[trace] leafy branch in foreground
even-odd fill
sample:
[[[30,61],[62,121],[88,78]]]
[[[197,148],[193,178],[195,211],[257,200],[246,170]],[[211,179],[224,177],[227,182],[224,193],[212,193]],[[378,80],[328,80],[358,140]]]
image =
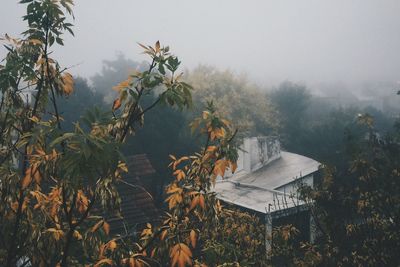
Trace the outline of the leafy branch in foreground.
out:
[[[41,266],[66,266],[95,263],[105,250],[114,250],[116,243],[108,237],[110,227],[103,216],[108,210],[118,210],[120,202],[115,185],[127,169],[120,151],[123,142],[128,134],[134,132],[136,125],[142,123],[144,114],[161,102],[182,108],[190,105],[190,86],[179,81],[179,75],[175,75],[180,63],[177,58],[169,54],[168,48],[161,48],[158,41],[154,47],[146,47],[146,52],[151,58],[149,69],[131,76],[128,86],[117,85],[120,95],[113,107],[113,112],[89,111],[81,122],[75,123],[73,132],[64,132],[60,123],[62,119],[57,100],[72,93],[74,89],[72,75],[66,72],[51,55],[56,45],[63,45],[63,35],[66,30],[72,34],[72,24],[68,22],[66,14],[72,15],[73,0],[22,0],[27,8],[27,15],[23,17],[29,27],[22,35],[22,39],[11,38],[8,34],[2,39],[8,52],[0,68],[0,143],[0,266],[26,265]],[[158,94],[158,98],[151,106],[142,107],[142,99],[149,94]],[[162,66],[169,70],[168,75]]]
[[[193,129],[198,129],[206,138],[205,145],[201,152],[193,155],[177,158],[171,155],[171,168],[175,179],[166,187],[168,211],[161,225],[155,226],[148,224],[141,234],[141,242],[135,245],[139,248],[135,253],[131,252],[135,259],[144,259],[149,258],[165,265],[167,261],[172,266],[201,265],[204,255],[202,248],[207,240],[213,237],[219,224],[219,216],[221,212],[221,205],[217,199],[215,193],[210,189],[218,176],[223,176],[226,170],[232,171],[236,170],[237,148],[233,140],[236,133],[232,128],[229,122],[219,117],[213,106],[209,105],[208,110],[204,111],[201,118],[196,119],[192,125]],[[126,258],[126,262],[133,258]]]

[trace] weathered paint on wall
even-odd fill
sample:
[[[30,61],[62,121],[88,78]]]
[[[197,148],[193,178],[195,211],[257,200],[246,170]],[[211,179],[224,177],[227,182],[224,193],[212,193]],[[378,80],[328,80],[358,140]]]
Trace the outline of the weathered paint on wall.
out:
[[[252,172],[258,169],[276,159],[280,158],[280,143],[277,137],[253,137],[251,138],[245,138],[243,145],[243,151],[240,151],[239,156],[239,161],[243,161],[243,169],[247,172]]]

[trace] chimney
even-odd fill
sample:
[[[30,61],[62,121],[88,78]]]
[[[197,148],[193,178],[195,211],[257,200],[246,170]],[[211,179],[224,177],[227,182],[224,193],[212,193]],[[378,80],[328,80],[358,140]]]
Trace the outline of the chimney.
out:
[[[258,137],[244,138],[243,146],[242,147],[243,151],[239,153],[239,161],[242,165],[244,171],[249,173],[257,170],[280,157],[280,143],[277,137],[273,136],[267,136],[269,137],[262,136],[264,137]]]

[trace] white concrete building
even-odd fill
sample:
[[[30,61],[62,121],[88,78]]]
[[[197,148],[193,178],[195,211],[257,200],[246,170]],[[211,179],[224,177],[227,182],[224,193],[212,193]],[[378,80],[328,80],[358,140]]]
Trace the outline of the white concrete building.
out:
[[[242,148],[239,152],[238,167],[234,174],[226,174],[224,178],[219,177],[214,189],[219,199],[225,202],[253,212],[265,219],[267,235],[271,234],[272,226],[278,225],[278,221],[290,221],[289,216],[298,213],[304,213],[302,227],[308,227],[307,233],[308,237],[312,241],[314,232],[309,213],[305,204],[299,199],[297,190],[300,184],[306,184],[313,187],[314,181],[314,177],[319,168],[320,163],[310,158],[289,152],[281,151],[279,140],[275,137],[253,137],[244,139]],[[267,243],[267,249],[269,249],[271,244]]]

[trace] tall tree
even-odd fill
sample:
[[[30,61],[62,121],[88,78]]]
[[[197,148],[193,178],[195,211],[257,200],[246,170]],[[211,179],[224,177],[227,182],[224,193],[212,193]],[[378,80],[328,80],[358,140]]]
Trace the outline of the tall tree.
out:
[[[314,243],[296,243],[286,238],[286,242],[282,242],[276,245],[273,257],[280,256],[282,251],[286,251],[284,263],[288,266],[396,266],[400,264],[397,249],[400,245],[399,225],[400,219],[399,207],[400,203],[400,188],[398,167],[400,166],[398,132],[386,137],[375,130],[372,117],[368,115],[360,115],[357,121],[364,126],[362,136],[349,140],[347,152],[348,158],[345,168],[339,169],[325,168],[323,177],[316,183],[314,188],[305,187],[301,189],[305,201],[310,205],[312,216],[317,228],[317,237]],[[278,229],[276,236],[282,235],[288,229]],[[293,228],[291,232],[293,238],[299,232]]]
[[[196,112],[204,109],[207,105],[207,102],[213,102],[218,108],[220,113],[225,117],[233,122],[243,135],[268,135],[275,134],[279,124],[275,110],[257,86],[251,83],[243,76],[235,76],[231,71],[221,71],[213,67],[199,66],[187,74],[187,80],[193,87],[193,99]]]
[[[304,125],[304,115],[309,103],[311,96],[305,86],[289,82],[285,82],[280,85],[278,89],[270,93],[271,102],[277,107],[280,117],[282,125],[281,136],[282,142],[285,147],[290,150],[295,150],[298,143],[298,137],[305,128]]]

